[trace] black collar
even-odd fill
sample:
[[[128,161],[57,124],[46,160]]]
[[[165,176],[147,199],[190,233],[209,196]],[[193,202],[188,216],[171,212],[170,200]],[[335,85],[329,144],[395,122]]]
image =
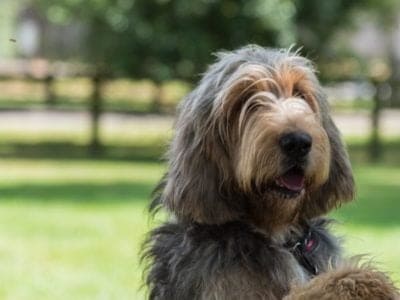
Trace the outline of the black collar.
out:
[[[317,247],[319,243],[318,236],[312,230],[309,226],[303,236],[297,240],[293,242],[289,242],[285,244],[285,248],[286,248],[291,252],[302,267],[307,270],[310,274],[314,275],[318,275],[319,271],[317,267],[313,262],[312,255],[314,251]]]

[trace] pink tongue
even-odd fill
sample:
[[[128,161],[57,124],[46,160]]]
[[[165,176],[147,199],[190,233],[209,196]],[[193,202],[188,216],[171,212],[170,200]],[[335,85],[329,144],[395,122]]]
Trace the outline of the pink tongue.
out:
[[[302,190],[304,186],[304,177],[302,174],[294,173],[290,173],[283,175],[280,179],[281,184],[282,184],[288,189],[293,191],[298,192]]]

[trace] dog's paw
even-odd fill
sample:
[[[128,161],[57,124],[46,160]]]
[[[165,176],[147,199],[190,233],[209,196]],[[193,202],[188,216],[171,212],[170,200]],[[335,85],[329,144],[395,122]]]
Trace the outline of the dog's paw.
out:
[[[400,300],[399,292],[389,278],[383,273],[369,267],[362,267],[348,266],[336,269],[320,275],[316,277],[307,284],[303,286],[294,287],[291,291],[289,295],[284,298],[286,300],[303,300],[307,299],[330,300],[336,299],[349,300]]]

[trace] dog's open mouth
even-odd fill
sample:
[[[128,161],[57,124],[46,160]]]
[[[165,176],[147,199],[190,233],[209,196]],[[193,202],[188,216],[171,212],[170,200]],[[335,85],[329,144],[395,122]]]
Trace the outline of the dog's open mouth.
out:
[[[285,172],[284,174],[275,179],[274,183],[272,184],[272,188],[277,192],[284,198],[294,198],[301,194],[305,187],[305,176],[304,171],[300,168],[294,167]]]

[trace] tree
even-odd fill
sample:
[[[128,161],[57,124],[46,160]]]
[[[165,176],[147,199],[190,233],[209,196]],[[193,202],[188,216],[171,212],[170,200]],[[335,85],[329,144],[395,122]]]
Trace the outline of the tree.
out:
[[[108,76],[128,76],[134,78],[150,78],[158,88],[154,98],[154,108],[160,108],[161,84],[165,80],[178,78],[191,82],[195,81],[208,63],[213,59],[211,53],[221,49],[231,49],[249,43],[256,43],[273,46],[279,45],[286,46],[294,40],[290,33],[291,1],[227,0],[214,1],[200,0],[189,1],[185,0],[61,0],[57,1],[45,0],[36,0],[48,20],[60,26],[69,26],[78,24],[84,33],[78,43],[82,43],[81,51],[66,58],[82,61],[91,65],[93,75],[94,89],[91,106],[92,128],[91,149],[95,153],[100,146],[98,125],[102,103],[98,85]],[[59,51],[53,51],[49,45],[47,56],[55,57]],[[287,10],[287,14],[276,14],[276,11]]]
[[[304,53],[309,54],[319,65],[337,61],[338,57],[355,56],[350,52],[336,52],[331,42],[338,31],[353,24],[355,11],[367,11],[373,15],[383,16],[386,23],[392,19],[394,8],[399,0],[384,0],[377,2],[373,0],[333,0],[329,1],[311,0],[137,0],[36,0],[49,21],[62,25],[78,24],[84,29],[82,37],[77,43],[82,43],[81,51],[69,58],[83,61],[92,66],[94,74],[105,76],[128,76],[134,78],[150,78],[159,87],[163,81],[170,79],[181,79],[191,82],[195,81],[213,59],[210,53],[223,49],[232,49],[248,43],[256,43],[266,46],[282,46],[286,47],[295,42],[304,47]],[[159,89],[155,96],[154,107],[160,107],[161,93]],[[322,72],[321,77],[325,80],[329,80],[330,72]],[[95,123],[99,117],[93,117]]]
[[[60,25],[69,26],[79,24],[85,34],[75,42],[83,44],[79,53],[74,52],[72,59],[80,60],[105,69],[114,74],[139,78],[148,78],[158,82],[170,79],[182,79],[192,81],[198,78],[198,74],[204,71],[206,65],[212,61],[211,53],[221,49],[232,49],[248,43],[256,43],[266,46],[288,46],[294,43],[304,47],[304,53],[310,53],[318,60],[323,60],[330,55],[332,37],[342,28],[348,28],[353,22],[354,13],[361,10],[386,17],[393,10],[396,0],[383,0],[378,3],[373,0],[335,0],[330,1],[304,0],[170,0],[36,0],[49,21]]]
[[[295,40],[289,31],[291,24],[291,9],[292,5],[290,1],[226,0],[213,1],[199,0],[188,1],[184,0],[144,0],[128,1],[106,0],[60,0],[56,2],[48,0],[38,0],[50,21],[60,24],[81,24],[88,30],[82,41],[85,45],[86,52],[75,58],[98,65],[102,65],[116,75],[124,75],[140,78],[150,78],[157,82],[178,78],[191,81],[197,78],[197,74],[204,71],[204,66],[212,60],[211,52],[222,49],[231,49],[249,43],[257,43],[273,46],[286,46]],[[283,10],[288,14],[276,13]]]

